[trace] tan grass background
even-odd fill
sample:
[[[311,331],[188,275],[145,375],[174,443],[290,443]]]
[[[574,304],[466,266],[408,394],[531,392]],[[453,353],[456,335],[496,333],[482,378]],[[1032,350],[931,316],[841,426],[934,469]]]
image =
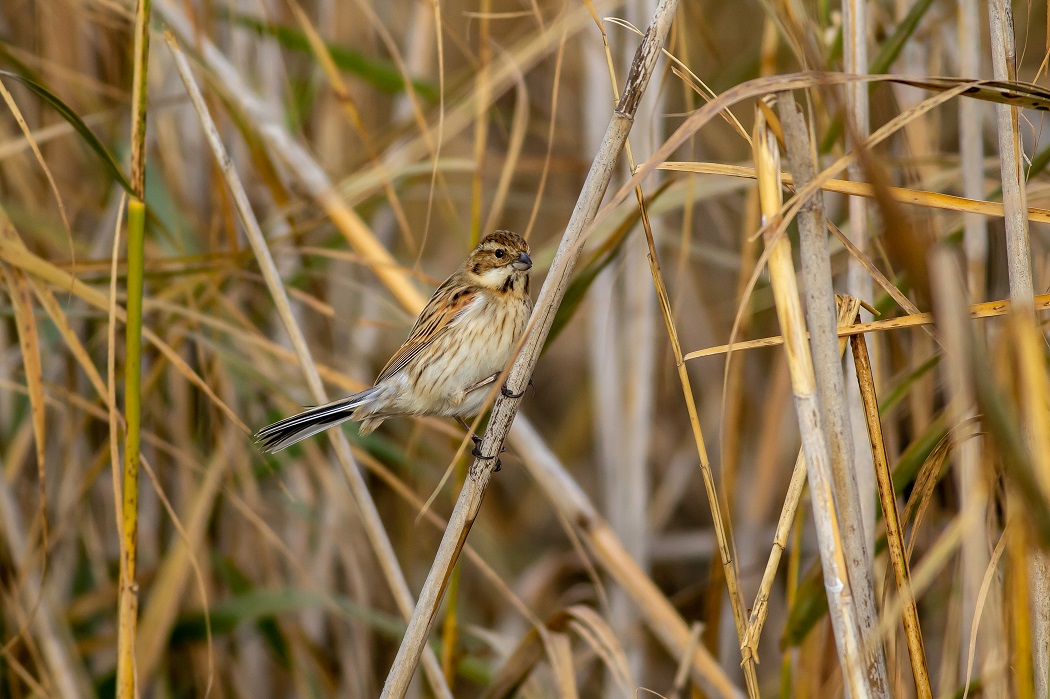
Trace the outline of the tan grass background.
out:
[[[1047,7],[1017,2],[1001,36],[988,16],[1000,1],[693,1],[682,4],[575,276],[441,610],[409,696],[840,696],[849,684],[859,696],[1047,696],[1050,640],[1050,402],[1044,322],[1048,290],[1046,151]],[[314,438],[272,457],[252,446],[250,432],[309,403],[365,388],[403,339],[422,302],[487,230],[504,227],[527,235],[534,251],[533,289],[543,282],[636,50],[656,3],[636,2],[277,0],[10,0],[0,5],[0,572],[0,696],[116,696],[121,643],[140,697],[378,696],[465,473],[461,431],[452,421],[396,419],[369,437]],[[118,624],[122,553],[127,352],[129,215],[139,157],[146,163],[140,484],[136,508],[135,629]],[[823,359],[834,327],[814,325],[813,306],[833,310],[830,290],[860,297],[864,339],[843,356],[871,355],[871,381],[857,394],[857,371]],[[837,555],[850,575],[843,628],[827,614],[827,563]],[[784,98],[756,113],[757,97],[792,88],[806,128],[785,131]],[[799,458],[801,445],[825,445],[831,494],[810,498],[816,451]],[[204,101],[194,108],[164,30],[177,42]],[[842,78],[867,70],[916,78],[922,87]],[[135,23],[150,27],[149,63],[135,54]],[[780,336],[805,345],[810,328],[814,358],[785,353]],[[824,218],[797,207],[796,189],[823,201]],[[884,683],[850,674],[866,661],[883,667]],[[141,150],[131,136],[139,102],[147,125]],[[207,139],[210,128],[230,157],[225,172]],[[817,183],[796,170],[812,146]],[[834,640],[855,623],[857,655]],[[836,414],[852,437],[849,453],[835,440]],[[994,65],[1012,34],[1017,58]],[[798,426],[809,400],[822,418]],[[132,93],[136,69],[145,73],[145,93]],[[1035,86],[969,83],[995,77]],[[1004,174],[1000,149],[1020,156]],[[886,456],[872,460],[868,429]],[[874,605],[864,622],[864,589]]]

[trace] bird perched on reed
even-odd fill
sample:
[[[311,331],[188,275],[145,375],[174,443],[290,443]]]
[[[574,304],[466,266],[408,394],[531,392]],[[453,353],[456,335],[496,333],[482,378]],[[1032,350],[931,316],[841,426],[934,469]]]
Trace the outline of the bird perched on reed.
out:
[[[370,389],[305,411],[265,427],[254,436],[261,451],[273,453],[348,420],[361,421],[360,434],[372,433],[387,418],[402,415],[454,416],[465,427],[464,417],[478,414],[486,398],[487,388],[498,378],[525,329],[534,305],[529,293],[529,271],[532,266],[527,240],[510,231],[497,231],[483,238],[457,270],[439,286],[411,329],[408,340],[395,352]]]

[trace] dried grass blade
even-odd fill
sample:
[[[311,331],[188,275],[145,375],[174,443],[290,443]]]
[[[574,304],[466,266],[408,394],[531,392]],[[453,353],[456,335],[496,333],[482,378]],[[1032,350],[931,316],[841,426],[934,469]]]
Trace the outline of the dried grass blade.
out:
[[[1001,218],[1005,215],[1003,203],[973,199],[935,192],[899,187],[887,187],[886,192],[898,203],[968,214],[976,214]],[[754,179],[756,175],[754,169],[750,167],[717,163],[668,161],[656,166],[660,170],[716,175]],[[831,178],[821,184],[822,191],[875,199],[875,191],[872,184]],[[1041,223],[1050,223],[1050,209],[1027,207],[1029,221]],[[782,173],[782,182],[789,186],[794,186],[794,177],[788,173]]]
[[[575,679],[575,670],[570,639],[567,633],[556,632],[548,634],[545,645],[558,690],[557,699],[578,699],[578,692]]]
[[[571,618],[569,626],[589,644],[603,661],[624,693],[629,696],[634,693],[636,686],[626,654],[611,626],[592,608],[582,605],[574,605],[567,610]]]
[[[891,475],[882,432],[878,406],[870,360],[863,334],[850,338],[876,472],[879,495],[883,510],[889,552],[899,595],[904,605],[903,620],[917,696],[921,699],[930,699],[932,694],[923,641],[919,624],[919,617],[911,587],[909,568]]]
[[[109,309],[109,301],[106,295],[85,284],[72,275],[29,251],[21,243],[15,244],[0,238],[0,259],[31,274],[56,287],[74,295],[101,310]],[[143,337],[148,341],[191,383],[204,393],[242,432],[249,433],[249,429],[232,409],[223,401],[200,375],[166,342],[155,333],[147,328],[143,328]],[[127,317],[124,308],[116,307],[115,319],[125,322]]]
[[[934,316],[930,312],[896,318],[856,324],[846,328],[839,328],[838,337],[844,337],[871,332],[900,329],[929,325],[934,323]],[[723,354],[731,350],[733,351],[778,346],[784,343],[784,336],[774,336],[755,340],[739,342],[729,345],[722,345],[692,352],[684,356],[685,361]],[[998,300],[971,305],[968,310],[972,319],[981,319],[1005,315],[1010,312],[1011,302],[1007,300]],[[1035,296],[1035,311],[1050,311],[1050,294]]]
[[[47,552],[49,547],[45,467],[46,424],[43,379],[39,336],[33,309],[32,294],[28,280],[21,270],[6,264],[0,264],[0,281],[6,286],[11,300],[29,397],[37,467],[39,505],[42,518],[42,568],[46,570]],[[0,210],[0,225],[3,229],[2,236],[12,233],[5,214]]]
[[[696,448],[715,533],[738,640],[743,644],[747,623],[744,614],[741,590],[738,583],[738,573],[733,554],[735,549],[728,519],[723,515],[721,506],[722,500],[716,487],[696,404],[671,307],[642,190],[639,186],[635,191],[648,249],[648,261],[660,308],[671,346]],[[753,699],[759,696],[757,672],[753,658],[745,652],[742,657],[745,679],[749,694]],[[633,159],[628,151],[629,163],[633,172],[636,168]]]

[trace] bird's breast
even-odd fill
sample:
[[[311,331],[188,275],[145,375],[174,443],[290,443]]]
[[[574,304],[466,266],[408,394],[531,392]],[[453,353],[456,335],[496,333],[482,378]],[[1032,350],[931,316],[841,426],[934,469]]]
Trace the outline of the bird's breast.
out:
[[[476,401],[467,400],[467,391],[480,381],[502,370],[513,352],[527,324],[531,309],[531,300],[527,297],[513,298],[509,295],[482,293],[443,335],[435,341],[432,352],[428,352],[426,357],[419,357],[406,370],[410,375],[409,382],[413,388],[411,399],[416,408],[424,406],[426,411],[441,414],[474,414],[467,409]]]

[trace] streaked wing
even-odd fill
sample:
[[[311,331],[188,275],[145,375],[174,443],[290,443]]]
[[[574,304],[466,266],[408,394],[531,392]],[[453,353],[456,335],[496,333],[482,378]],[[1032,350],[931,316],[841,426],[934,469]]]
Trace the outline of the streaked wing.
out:
[[[458,275],[452,275],[437,290],[417,319],[406,341],[391,358],[376,380],[377,384],[400,370],[452,327],[456,320],[461,317],[477,297],[479,290],[475,287],[463,286],[459,281]]]

